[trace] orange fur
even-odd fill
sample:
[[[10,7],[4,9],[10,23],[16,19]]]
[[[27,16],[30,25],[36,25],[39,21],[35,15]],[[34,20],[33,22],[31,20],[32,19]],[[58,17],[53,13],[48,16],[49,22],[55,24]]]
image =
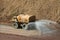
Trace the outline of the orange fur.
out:
[[[21,14],[17,16],[17,18],[19,22],[23,22],[28,23],[29,21],[29,19],[30,15],[27,15]]]

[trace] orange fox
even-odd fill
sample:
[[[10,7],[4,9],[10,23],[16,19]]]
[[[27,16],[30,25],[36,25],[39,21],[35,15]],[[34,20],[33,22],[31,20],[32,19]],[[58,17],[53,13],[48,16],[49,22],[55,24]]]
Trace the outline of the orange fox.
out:
[[[15,16],[13,17],[14,25],[17,25],[18,29],[20,27],[22,27],[26,24],[30,22],[34,22],[36,19],[37,18],[33,15],[21,14],[17,16]]]

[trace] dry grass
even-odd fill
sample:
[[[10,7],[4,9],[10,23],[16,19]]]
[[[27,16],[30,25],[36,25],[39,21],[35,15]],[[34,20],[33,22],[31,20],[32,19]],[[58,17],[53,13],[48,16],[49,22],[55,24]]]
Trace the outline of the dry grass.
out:
[[[37,19],[47,19],[57,21],[59,21],[60,23],[59,19],[60,21],[60,0],[0,0],[0,11],[1,9],[0,14],[0,21],[6,21],[11,19],[12,17],[21,13],[28,14],[36,15]]]

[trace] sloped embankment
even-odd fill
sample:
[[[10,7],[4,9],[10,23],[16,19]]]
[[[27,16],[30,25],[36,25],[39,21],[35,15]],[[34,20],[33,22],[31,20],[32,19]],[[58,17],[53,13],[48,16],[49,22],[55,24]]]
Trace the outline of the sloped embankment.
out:
[[[12,17],[21,13],[27,14],[31,14],[36,15],[37,19],[48,19],[56,21],[59,21],[60,19],[60,0],[1,0],[0,3],[0,21],[6,21],[11,19]]]

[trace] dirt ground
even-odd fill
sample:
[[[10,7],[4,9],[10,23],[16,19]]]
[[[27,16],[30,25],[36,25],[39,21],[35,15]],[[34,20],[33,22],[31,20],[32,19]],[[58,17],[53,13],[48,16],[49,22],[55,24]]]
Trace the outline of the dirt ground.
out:
[[[11,34],[19,35],[30,36],[34,36],[39,35],[40,37],[41,34],[42,33],[35,30],[29,30],[31,31],[20,29],[16,29],[13,27],[12,26],[0,25],[0,33],[4,33]]]
[[[40,34],[42,33],[37,31],[36,30],[30,31],[20,29],[16,29],[10,26],[2,25],[0,25],[0,40],[60,40],[60,31],[56,31],[56,32],[44,35]]]
[[[24,36],[12,35],[0,33],[0,40],[40,40],[38,38],[26,37]]]
[[[60,34],[55,34],[54,36],[50,36],[38,37],[39,36],[35,37],[30,37],[18,35],[14,35],[10,34],[0,33],[0,40],[60,40]]]

